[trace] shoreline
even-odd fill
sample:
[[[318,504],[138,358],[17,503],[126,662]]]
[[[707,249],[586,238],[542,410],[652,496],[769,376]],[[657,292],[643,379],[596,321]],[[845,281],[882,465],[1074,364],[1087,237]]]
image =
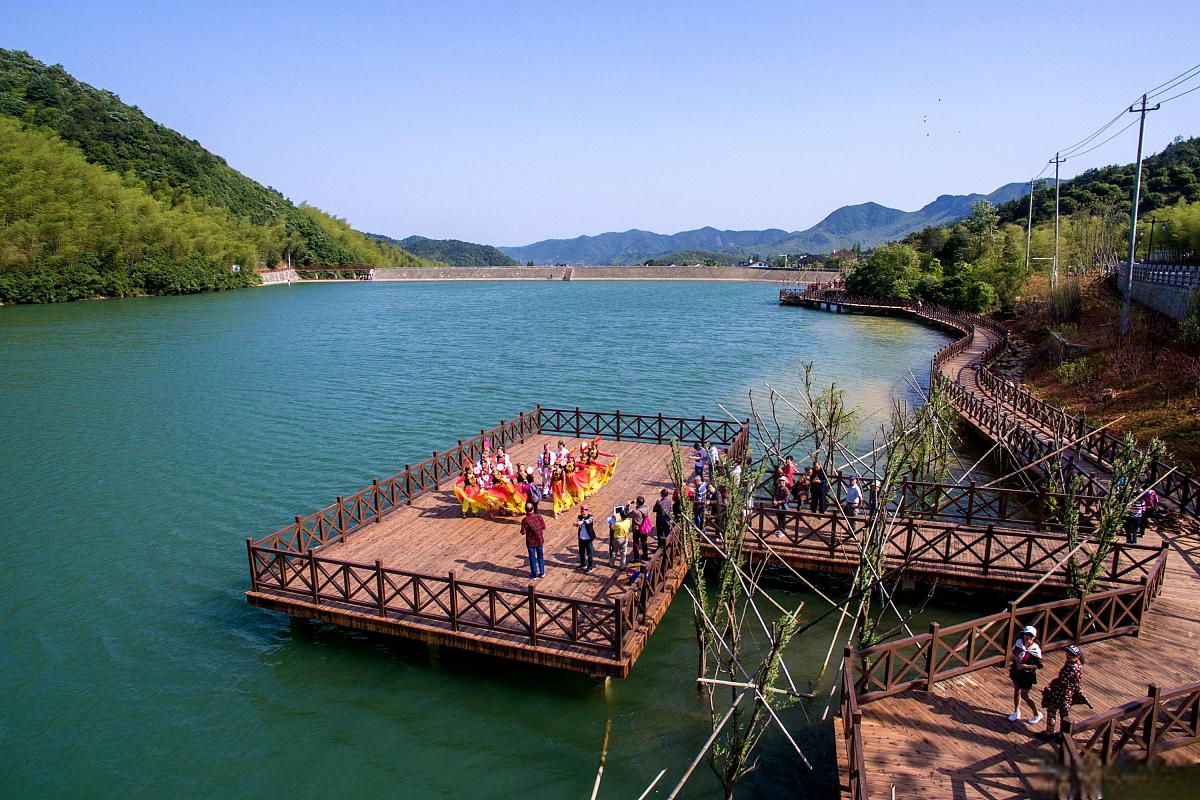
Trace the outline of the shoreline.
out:
[[[552,267],[463,267],[419,268],[375,268],[370,282],[468,282],[491,281],[686,281],[721,282],[807,283],[824,282],[840,275],[837,271],[746,267],[712,267],[562,266]],[[361,282],[356,278],[300,278],[299,271],[321,272],[314,269],[283,269],[260,273],[264,285],[276,285],[290,282],[307,282],[348,283]]]

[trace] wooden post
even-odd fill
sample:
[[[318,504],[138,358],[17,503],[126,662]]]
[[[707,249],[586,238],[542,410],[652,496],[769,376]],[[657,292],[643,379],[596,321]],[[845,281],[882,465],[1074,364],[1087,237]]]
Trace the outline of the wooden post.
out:
[[[657,444],[663,444],[663,417],[661,413],[657,414]]]
[[[988,524],[985,535],[985,548],[983,566],[983,573],[986,577],[989,571],[994,536],[994,524]]]
[[[314,554],[311,548],[307,550],[307,555],[309,563],[309,568],[312,600],[314,604],[319,605],[319,593],[317,575],[317,571]]]
[[[702,414],[700,422],[700,439],[702,444],[707,439],[706,426],[707,426],[706,417]]]
[[[377,603],[380,616],[386,617],[385,582],[383,572],[383,566],[381,560],[375,559],[376,581]]]
[[[969,485],[967,492],[968,496],[968,501],[966,515],[966,524],[972,524],[974,512],[976,489],[976,483],[973,479]]]
[[[615,413],[615,427],[616,435],[615,437],[618,442],[621,440],[621,413],[618,409]]]
[[[406,504],[410,506],[412,505],[411,474],[411,467],[409,464],[405,464],[404,484],[404,488],[406,499]]]
[[[257,592],[258,590],[257,572],[255,565],[253,547],[253,538],[246,537],[246,541],[252,587],[252,591]]]
[[[372,494],[373,500],[373,507],[375,519],[375,523],[378,524],[381,520],[380,497],[380,483],[378,478],[372,478],[372,484],[373,490]]]
[[[577,405],[575,408],[574,423],[575,421],[575,438],[581,438],[580,427],[580,409]]]
[[[621,660],[623,653],[623,616],[622,599],[619,597],[614,600],[614,617],[615,623],[614,627],[615,647],[614,647],[616,659]]]
[[[1014,640],[1015,627],[1016,623],[1016,604],[1013,600],[1008,603],[1009,609],[1009,616],[1005,641],[1005,654],[1004,667],[1006,670],[1011,666],[1012,652],[1012,644]]]
[[[452,631],[457,632],[459,629],[458,622],[457,585],[455,570],[449,571],[449,585],[450,597],[449,602]]]
[[[337,496],[336,501],[337,513],[336,511],[337,529],[339,535],[340,541],[345,541],[344,500],[343,496]]]
[[[302,540],[303,534],[303,523],[301,515],[295,515],[294,522],[296,530],[295,545],[295,549],[299,551],[304,549],[304,544]]]
[[[940,631],[940,624],[936,622],[932,622],[929,630],[931,637],[927,654],[926,677],[926,690],[931,692],[936,682],[936,652]]]
[[[1156,751],[1158,730],[1156,725],[1161,703],[1159,687],[1151,683],[1148,687],[1148,696],[1150,708],[1145,720],[1143,734],[1145,742],[1146,762],[1151,763]]]
[[[530,642],[531,646],[537,646],[537,627],[536,598],[535,587],[529,583],[528,588],[529,612],[530,634]]]
[[[433,466],[434,486],[434,491],[440,491],[440,464],[438,460],[438,452],[435,450],[432,455]]]

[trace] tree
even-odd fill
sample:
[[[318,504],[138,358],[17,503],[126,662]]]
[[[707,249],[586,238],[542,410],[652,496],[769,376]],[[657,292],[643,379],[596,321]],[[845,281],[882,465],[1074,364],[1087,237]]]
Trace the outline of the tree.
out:
[[[858,264],[846,279],[847,290],[850,294],[871,297],[895,298],[904,300],[913,299],[913,292],[920,280],[920,261],[915,251],[906,244],[889,244],[876,248],[866,260]]]

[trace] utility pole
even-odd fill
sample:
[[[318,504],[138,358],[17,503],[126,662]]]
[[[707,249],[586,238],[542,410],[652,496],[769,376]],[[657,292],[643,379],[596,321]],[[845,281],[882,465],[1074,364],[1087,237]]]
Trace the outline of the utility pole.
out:
[[[1152,215],[1149,220],[1150,228],[1150,233],[1148,246],[1145,259],[1147,263],[1151,263],[1153,259],[1153,240],[1154,230],[1157,223],[1157,220],[1156,216]]]
[[[1027,240],[1025,258],[1025,273],[1027,277],[1030,275],[1031,257],[1030,249],[1031,245],[1031,236],[1032,218],[1034,189],[1036,179],[1031,179],[1029,197],[1029,203],[1027,227]]]
[[[1060,166],[1066,159],[1060,157],[1060,153],[1056,153],[1056,157],[1050,161],[1055,165],[1055,227],[1054,254],[1051,269],[1051,288],[1056,287],[1057,285],[1059,250],[1060,214],[1060,189],[1059,170]]]
[[[1142,159],[1144,128],[1146,112],[1160,109],[1161,104],[1157,104],[1151,108],[1147,108],[1147,97],[1144,93],[1140,102],[1140,109],[1130,105],[1128,113],[1140,113],[1136,176],[1133,190],[1131,208],[1131,219],[1127,271],[1123,299],[1120,331],[1122,338],[1127,333],[1133,276],[1133,267],[1135,255],[1137,224],[1138,207],[1140,199],[1140,187],[1142,171]]]

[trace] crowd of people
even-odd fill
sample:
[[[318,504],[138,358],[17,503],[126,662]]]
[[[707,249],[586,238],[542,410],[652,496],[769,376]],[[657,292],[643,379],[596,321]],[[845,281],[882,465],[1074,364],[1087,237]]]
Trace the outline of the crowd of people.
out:
[[[522,514],[529,503],[538,512],[541,503],[549,501],[555,516],[568,510],[599,490],[610,480],[615,471],[617,460],[615,456],[599,451],[600,436],[573,449],[560,440],[555,448],[546,443],[535,464],[513,463],[503,446],[491,447],[490,441],[485,439],[482,453],[475,463],[464,467],[463,473],[454,485],[454,493],[461,505],[463,517],[485,512],[491,515],[507,512]]]
[[[780,510],[803,510],[806,506],[811,513],[825,513],[831,504],[831,497],[847,516],[854,517],[870,509],[877,500],[879,481],[867,480],[865,488],[855,476],[848,480],[844,495],[839,499],[822,463],[814,456],[812,466],[799,470],[792,455],[788,456],[777,465],[773,475],[771,499],[773,507]]]

